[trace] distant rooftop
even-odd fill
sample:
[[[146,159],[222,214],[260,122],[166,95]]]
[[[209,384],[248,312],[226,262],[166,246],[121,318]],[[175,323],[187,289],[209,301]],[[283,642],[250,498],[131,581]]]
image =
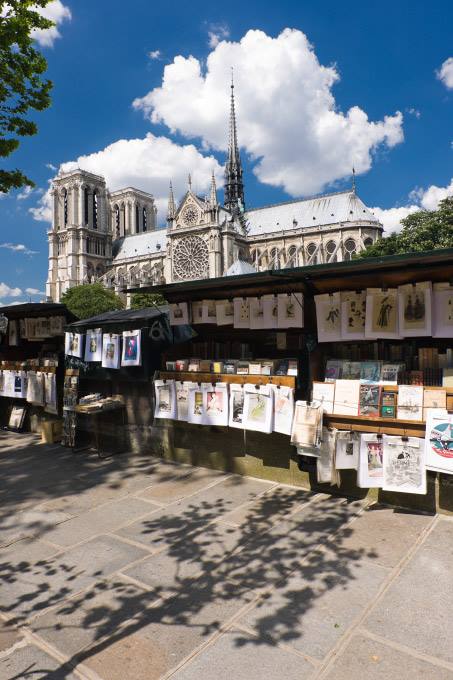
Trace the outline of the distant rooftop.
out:
[[[121,260],[127,258],[139,257],[159,253],[165,253],[166,245],[166,229],[159,229],[151,231],[127,236],[122,239],[120,243],[119,248],[114,258],[115,261]]]

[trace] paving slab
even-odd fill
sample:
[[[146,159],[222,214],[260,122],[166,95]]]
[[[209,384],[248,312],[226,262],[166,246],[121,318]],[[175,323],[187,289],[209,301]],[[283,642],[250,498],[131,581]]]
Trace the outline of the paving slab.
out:
[[[25,510],[24,512],[15,513],[3,518],[0,523],[0,547],[6,546],[21,539],[34,536],[43,537],[57,525],[70,519],[73,515],[60,511]]]
[[[143,618],[126,626],[120,634],[106,644],[85,651],[79,657],[81,663],[95,671],[106,680],[122,680],[129,678],[136,680],[158,680],[216,635],[219,629],[248,602],[248,598],[236,596],[233,588],[205,577],[177,597],[162,602],[160,606],[149,608]]]
[[[276,643],[283,642],[292,646],[299,651],[321,661],[370,603],[389,573],[387,569],[371,563],[349,560],[345,554],[339,555],[335,545],[330,544],[324,548],[311,552],[307,563],[299,568],[298,572],[283,581],[253,609],[241,619],[249,627],[262,639],[270,638]]]
[[[388,590],[384,597],[370,614],[365,623],[365,628],[378,635],[419,651],[444,660],[453,664],[453,645],[451,641],[451,630],[453,606],[452,570],[453,556],[453,524],[451,520],[440,519],[425,541]]]
[[[125,575],[154,588],[156,593],[162,596],[168,596],[182,591],[192,579],[202,572],[212,570],[233,551],[242,547],[241,539],[242,534],[239,529],[218,523],[214,523],[207,526],[200,527],[199,533],[192,535],[186,540],[175,544],[168,549],[144,560],[130,569],[122,571]]]
[[[353,530],[343,537],[341,531],[337,534],[346,549],[361,550],[367,558],[381,565],[392,568],[399,562],[426,528],[433,522],[433,516],[376,505],[372,505],[365,510],[359,521],[354,524]]]
[[[122,536],[143,544],[150,550],[157,550],[182,540],[191,541],[195,535],[198,535],[202,527],[222,516],[231,509],[249,501],[272,486],[265,482],[234,476],[196,494],[168,506],[154,513],[149,519],[139,520],[115,532],[118,536]]]
[[[95,581],[103,578],[138,559],[147,555],[146,551],[130,545],[110,536],[101,536],[53,557],[16,568],[12,563],[0,576],[0,602],[3,610],[10,615],[14,614],[22,620],[36,614],[52,605],[56,604],[82,589],[92,586]]]
[[[171,479],[160,481],[141,493],[139,497],[157,501],[161,503],[171,503],[179,500],[226,478],[226,474],[211,470],[193,469]]]
[[[156,598],[149,592],[113,577],[109,580],[98,582],[87,591],[62,604],[58,607],[35,618],[31,625],[34,634],[57,649],[65,656],[72,657],[89,647],[99,643],[104,638],[114,641],[127,621],[134,620],[137,624],[141,621],[145,626],[147,610]]]
[[[22,634],[15,627],[8,623],[0,620],[0,654],[5,652],[22,639]]]
[[[218,680],[259,680],[275,678],[280,678],[286,680],[307,680],[314,676],[315,669],[312,664],[300,656],[296,655],[289,651],[276,646],[270,641],[263,641],[241,631],[232,630],[225,633],[213,643],[186,664],[171,677],[175,680],[199,680],[203,678],[214,678]]]
[[[120,526],[132,521],[138,517],[151,514],[161,506],[132,497],[127,497],[106,504],[84,513],[47,532],[46,539],[61,546],[69,546],[88,539],[99,534],[112,531]]]
[[[453,680],[453,671],[418,658],[369,638],[361,635],[355,635],[344,651],[335,661],[334,665],[326,677],[327,680]]]
[[[257,531],[261,528],[265,530],[285,517],[295,511],[295,509],[313,499],[315,494],[309,491],[300,489],[296,489],[289,487],[277,486],[272,489],[262,496],[251,502],[227,513],[223,518],[224,521],[230,523],[240,526],[244,524],[252,525]]]
[[[80,680],[67,665],[61,663],[38,648],[32,645],[28,645],[14,651],[9,655],[0,659],[0,680],[23,680],[27,679],[38,680]]]

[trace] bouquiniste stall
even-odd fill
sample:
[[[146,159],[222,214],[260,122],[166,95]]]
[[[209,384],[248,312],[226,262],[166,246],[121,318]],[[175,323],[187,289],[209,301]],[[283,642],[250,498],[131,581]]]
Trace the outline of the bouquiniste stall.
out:
[[[453,439],[452,435],[453,385],[453,250],[446,250],[369,259],[150,287],[149,291],[162,293],[169,303],[172,327],[191,322],[198,335],[191,341],[163,353],[160,370],[155,374],[155,428],[162,430],[163,455],[185,462],[213,467],[358,497],[370,494],[399,505],[446,509],[452,507]]]

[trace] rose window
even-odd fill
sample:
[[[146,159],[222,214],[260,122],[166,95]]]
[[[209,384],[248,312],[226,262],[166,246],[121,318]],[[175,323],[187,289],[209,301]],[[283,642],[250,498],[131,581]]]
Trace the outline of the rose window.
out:
[[[198,236],[190,236],[180,240],[174,248],[173,263],[175,278],[181,280],[208,278],[208,248],[204,240]]]

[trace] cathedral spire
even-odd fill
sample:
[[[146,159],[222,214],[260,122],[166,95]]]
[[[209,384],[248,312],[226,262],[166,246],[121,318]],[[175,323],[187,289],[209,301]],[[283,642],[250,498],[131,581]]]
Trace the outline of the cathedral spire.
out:
[[[352,193],[356,194],[356,186],[355,173],[355,169],[353,165],[352,170]]]
[[[212,173],[211,185],[210,196],[210,204],[211,208],[215,208],[217,205],[217,196],[216,183],[214,174],[214,170]]]
[[[169,195],[168,202],[167,219],[170,220],[174,218],[176,213],[176,209],[173,191],[172,183],[170,180]]]
[[[191,193],[192,191],[192,180],[190,172],[188,175],[188,189]]]
[[[244,191],[242,174],[243,174],[237,139],[237,133],[234,92],[233,70],[232,69],[231,90],[230,115],[229,134],[228,156],[225,168],[225,197],[224,202],[226,207],[230,210],[240,209],[244,207]]]

